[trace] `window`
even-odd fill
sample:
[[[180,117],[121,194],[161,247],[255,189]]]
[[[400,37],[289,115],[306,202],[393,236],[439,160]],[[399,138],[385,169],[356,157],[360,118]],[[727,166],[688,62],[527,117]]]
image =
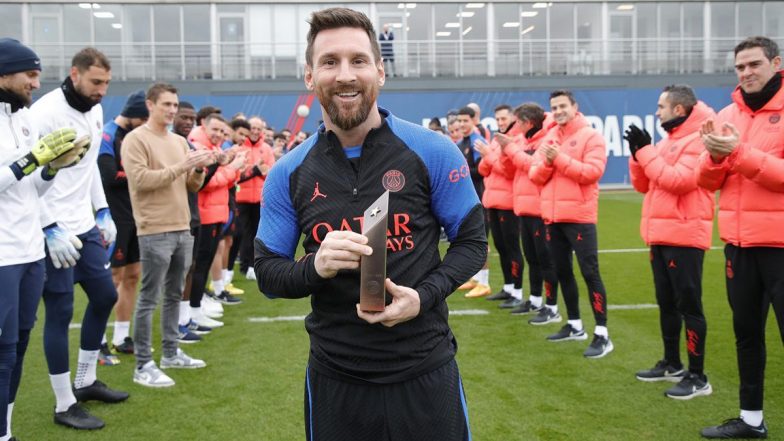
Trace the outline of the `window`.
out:
[[[0,26],[2,26],[4,36],[14,38],[21,41],[23,39],[22,30],[22,20],[21,15],[22,9],[22,5],[18,4],[0,4]]]

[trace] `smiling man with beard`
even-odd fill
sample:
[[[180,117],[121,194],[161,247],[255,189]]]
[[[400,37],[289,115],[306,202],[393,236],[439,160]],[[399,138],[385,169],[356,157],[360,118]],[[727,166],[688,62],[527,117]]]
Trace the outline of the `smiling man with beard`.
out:
[[[467,406],[455,358],[457,344],[449,327],[446,297],[480,268],[485,259],[487,244],[481,210],[463,155],[447,138],[414,124],[399,119],[376,104],[385,75],[373,26],[364,14],[345,8],[332,8],[312,14],[306,54],[305,83],[321,102],[324,124],[317,133],[276,163],[265,182],[260,226],[255,243],[256,254],[255,269],[260,289],[269,297],[298,298],[310,296],[312,309],[305,322],[311,343],[305,390],[305,423],[307,440],[470,440]],[[360,258],[373,253],[361,233],[362,212],[388,189],[390,193],[387,251],[386,307],[383,312],[369,313],[359,309]],[[439,255],[438,244],[441,225],[452,242],[442,261]],[[294,254],[302,233],[305,256],[295,261]]]

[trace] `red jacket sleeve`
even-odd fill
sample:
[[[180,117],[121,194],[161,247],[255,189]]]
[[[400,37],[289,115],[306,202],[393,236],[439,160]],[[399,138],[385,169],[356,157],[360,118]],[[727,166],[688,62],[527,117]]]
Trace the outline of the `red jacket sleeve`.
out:
[[[712,159],[709,153],[706,151],[700,155],[699,162],[699,167],[697,181],[699,186],[710,191],[718,191],[723,185],[730,167],[731,157],[724,158],[720,163],[715,163]]]
[[[630,156],[629,159],[629,164],[630,176],[631,182],[636,191],[643,193],[647,193],[649,189],[650,182],[642,166]]]
[[[643,168],[646,176],[664,190],[674,194],[684,194],[697,189],[697,168],[700,154],[702,150],[702,143],[695,137],[684,149],[675,164],[669,165],[654,148],[645,147],[637,152],[637,160]]]
[[[531,181],[538,185],[543,185],[549,181],[552,176],[554,169],[554,165],[548,164],[544,155],[538,151],[533,156],[534,160],[528,173]]]
[[[741,174],[745,177],[771,191],[778,192],[784,192],[784,159],[751,147],[746,144],[740,144],[736,149],[737,155],[735,159],[732,163],[730,169]]]
[[[211,191],[219,188],[226,187],[235,183],[240,174],[238,170],[233,169],[226,166],[220,166],[207,184],[203,188],[203,190]]]
[[[607,160],[606,155],[605,144],[600,135],[596,133],[589,138],[585,145],[585,153],[582,161],[573,158],[562,152],[557,155],[553,162],[553,166],[570,179],[582,185],[590,184],[598,182],[604,172]]]

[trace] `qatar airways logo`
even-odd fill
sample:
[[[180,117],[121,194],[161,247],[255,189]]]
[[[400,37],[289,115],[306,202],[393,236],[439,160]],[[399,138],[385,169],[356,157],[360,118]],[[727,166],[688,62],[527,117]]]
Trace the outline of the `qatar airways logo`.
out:
[[[408,213],[397,213],[390,215],[391,225],[388,226],[387,233],[387,249],[391,252],[396,252],[404,250],[413,250],[415,245],[412,232],[409,226],[410,216]],[[363,220],[362,216],[350,218],[343,218],[338,225],[333,225],[328,222],[320,222],[315,224],[311,230],[311,234],[316,243],[320,244],[328,233],[332,231],[351,231],[360,233],[362,230]]]

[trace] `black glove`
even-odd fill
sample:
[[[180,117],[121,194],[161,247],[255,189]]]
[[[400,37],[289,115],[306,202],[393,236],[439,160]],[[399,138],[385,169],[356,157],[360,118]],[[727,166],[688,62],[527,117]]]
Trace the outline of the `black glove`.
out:
[[[625,132],[624,139],[628,141],[630,150],[633,158],[636,162],[636,152],[646,146],[651,144],[652,140],[650,135],[647,130],[638,128],[636,125],[632,124]]]

